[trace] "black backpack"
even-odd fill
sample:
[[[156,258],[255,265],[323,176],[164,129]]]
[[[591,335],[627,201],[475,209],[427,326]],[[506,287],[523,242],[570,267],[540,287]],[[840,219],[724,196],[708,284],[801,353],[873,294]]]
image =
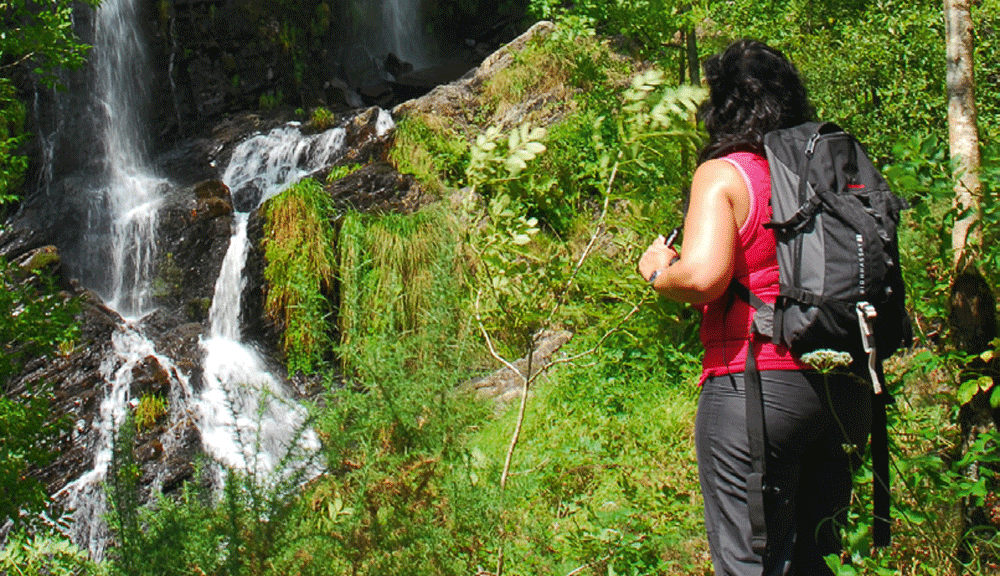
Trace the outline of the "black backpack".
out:
[[[888,447],[885,409],[891,399],[885,389],[881,361],[912,341],[912,330],[906,310],[896,231],[902,210],[909,207],[905,201],[893,194],[858,140],[833,123],[808,123],[767,133],[764,143],[771,174],[772,221],[765,226],[775,230],[781,290],[774,306],[766,304],[734,278],[731,286],[734,292],[755,308],[753,330],[790,349],[796,357],[822,348],[851,353],[856,365],[864,362],[875,392],[872,422],[872,453],[874,473],[874,545],[880,546],[889,544]],[[753,469],[747,484],[754,551],[763,554],[767,546],[762,492],[767,491],[765,471],[765,435],[760,377],[753,354],[748,353],[745,374],[747,394],[747,423]]]

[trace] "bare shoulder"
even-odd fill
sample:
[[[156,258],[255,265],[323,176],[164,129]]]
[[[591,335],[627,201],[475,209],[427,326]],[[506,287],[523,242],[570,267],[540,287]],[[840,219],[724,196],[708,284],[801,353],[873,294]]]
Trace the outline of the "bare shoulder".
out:
[[[711,204],[713,200],[721,201],[720,196],[725,198],[732,209],[737,221],[741,226],[749,214],[750,202],[750,194],[741,171],[730,162],[720,159],[713,159],[703,163],[696,169],[692,183],[692,202],[696,201],[699,197]]]
[[[731,163],[721,159],[713,159],[705,162],[698,166],[694,174],[692,186],[705,188],[717,186],[724,188],[733,188],[736,190],[745,190],[745,185],[741,172]]]

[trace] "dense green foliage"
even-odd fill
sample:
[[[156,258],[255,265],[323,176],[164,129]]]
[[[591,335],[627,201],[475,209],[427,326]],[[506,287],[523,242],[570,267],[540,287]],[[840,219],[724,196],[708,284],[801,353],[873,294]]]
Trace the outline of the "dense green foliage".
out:
[[[74,305],[56,292],[48,275],[40,271],[33,271],[0,259],[0,373],[0,427],[4,432],[0,437],[0,485],[5,486],[0,501],[0,522],[10,520],[17,526],[33,515],[46,509],[48,499],[41,482],[27,474],[29,469],[50,462],[66,423],[54,418],[50,413],[51,390],[44,381],[30,382],[28,389],[13,393],[11,379],[20,374],[28,360],[51,357],[71,347],[76,331],[73,321]]]
[[[43,251],[20,266],[0,258],[0,431],[0,487],[0,524],[8,524],[12,535],[0,554],[0,572],[7,574],[70,574],[86,563],[81,551],[42,530],[31,536],[21,529],[37,527],[38,514],[48,511],[49,498],[42,483],[28,472],[51,461],[67,423],[49,413],[53,393],[46,382],[32,381],[15,391],[13,378],[20,375],[29,361],[48,360],[71,349],[77,330],[72,321],[77,306],[58,293],[48,272],[54,256]],[[53,86],[57,69],[80,66],[86,48],[72,35],[71,2],[36,2],[32,0],[6,1],[0,14],[0,189],[0,215],[13,205],[28,161],[20,147],[30,136],[25,132],[25,106],[18,94],[16,79],[30,69],[38,80]]]

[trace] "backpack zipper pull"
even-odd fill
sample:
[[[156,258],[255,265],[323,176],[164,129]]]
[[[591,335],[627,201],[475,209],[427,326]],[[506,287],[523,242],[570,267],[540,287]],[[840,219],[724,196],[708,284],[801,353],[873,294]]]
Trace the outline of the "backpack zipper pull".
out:
[[[877,395],[883,394],[883,390],[877,374],[876,367],[877,358],[876,353],[874,329],[874,325],[877,315],[875,307],[866,301],[861,301],[856,304],[856,308],[863,348],[864,352],[868,355],[868,368],[874,392]]]
[[[808,157],[812,157],[814,153],[816,144],[820,137],[821,136],[819,132],[815,132],[810,138],[805,149],[805,153]]]

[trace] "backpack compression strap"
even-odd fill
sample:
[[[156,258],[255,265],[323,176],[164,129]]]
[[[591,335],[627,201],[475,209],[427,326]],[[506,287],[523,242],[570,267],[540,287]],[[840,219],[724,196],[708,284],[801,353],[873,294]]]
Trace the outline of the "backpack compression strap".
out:
[[[891,538],[891,518],[889,488],[889,473],[887,404],[892,400],[885,387],[881,363],[877,362],[877,353],[874,334],[874,324],[877,314],[874,306],[867,302],[858,302],[857,311],[864,352],[868,355],[867,366],[874,394],[872,401],[871,446],[873,473],[873,546],[889,546]]]
[[[767,444],[760,373],[757,367],[753,346],[754,334],[749,335],[744,377],[746,404],[746,421],[751,461],[751,471],[747,479],[747,494],[748,512],[751,529],[751,545],[754,552],[762,556],[767,554],[767,538],[764,493],[772,489],[766,485],[766,450]],[[765,303],[742,283],[733,278],[730,289],[754,308],[754,332],[764,333],[765,328],[770,335],[770,323],[773,316],[773,307]]]

